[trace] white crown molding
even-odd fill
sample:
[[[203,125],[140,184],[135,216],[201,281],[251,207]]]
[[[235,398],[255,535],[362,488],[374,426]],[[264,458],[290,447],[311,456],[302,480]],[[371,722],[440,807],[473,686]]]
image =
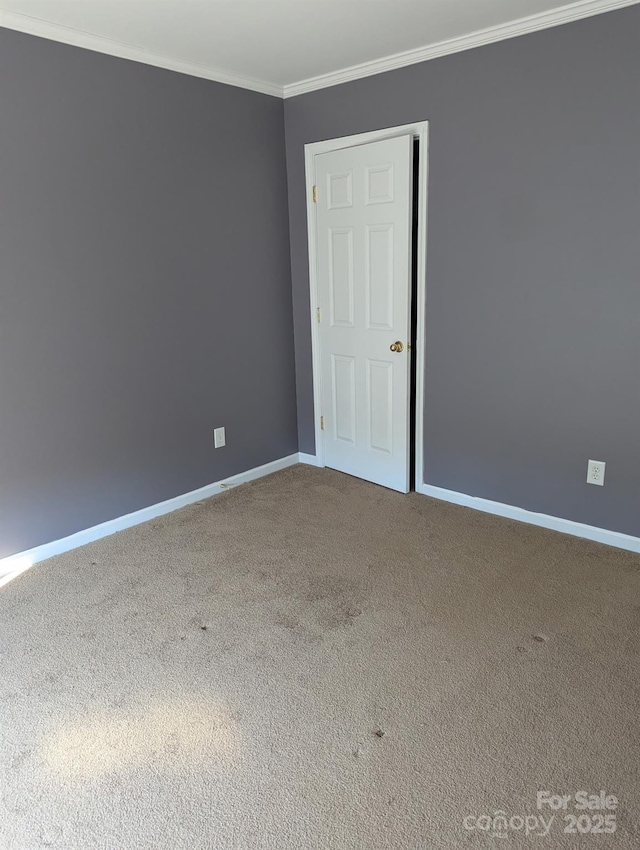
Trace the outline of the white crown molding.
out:
[[[12,30],[100,53],[149,65],[184,74],[209,80],[282,98],[283,94],[282,86],[264,81],[242,76],[218,68],[206,66],[159,54],[132,45],[18,13],[10,12],[0,9],[0,26]]]
[[[284,97],[287,98],[396,69],[534,32],[557,26],[636,4],[639,0],[582,0],[548,12],[529,16],[504,24],[480,30],[469,34],[349,67],[336,72],[329,73],[284,86]]]
[[[523,18],[501,25],[484,29],[462,36],[391,55],[283,86],[270,82],[242,76],[218,68],[206,66],[159,54],[129,44],[21,14],[0,9],[0,26],[9,29],[105,54],[185,74],[282,98],[287,98],[411,65],[575,21],[636,4],[639,0],[580,0],[551,11]]]

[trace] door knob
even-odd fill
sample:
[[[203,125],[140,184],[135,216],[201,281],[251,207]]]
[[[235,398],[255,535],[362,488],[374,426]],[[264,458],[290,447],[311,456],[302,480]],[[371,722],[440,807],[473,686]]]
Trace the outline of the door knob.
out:
[[[390,345],[390,350],[395,353],[400,353],[403,351],[404,347],[402,342],[400,341],[396,341]]]

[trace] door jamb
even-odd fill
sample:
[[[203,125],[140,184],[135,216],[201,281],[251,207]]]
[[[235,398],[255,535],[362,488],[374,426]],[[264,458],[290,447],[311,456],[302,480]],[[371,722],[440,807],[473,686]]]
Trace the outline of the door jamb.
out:
[[[416,284],[417,315],[416,344],[412,355],[416,357],[415,484],[415,489],[419,491],[424,481],[424,400],[425,378],[427,226],[428,178],[428,137],[429,121],[424,121],[305,145],[305,178],[306,192],[312,350],[312,369],[316,466],[325,467],[323,434],[320,421],[322,406],[320,371],[320,344],[317,320],[318,296],[316,206],[313,200],[313,188],[316,183],[315,156],[332,151],[409,134],[419,142],[417,279]]]

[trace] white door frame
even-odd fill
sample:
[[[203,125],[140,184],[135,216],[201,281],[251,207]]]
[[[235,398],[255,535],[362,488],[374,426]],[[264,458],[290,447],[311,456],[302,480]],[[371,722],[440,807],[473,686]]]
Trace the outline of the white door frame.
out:
[[[424,484],[424,416],[426,289],[427,235],[428,155],[428,121],[414,123],[305,145],[305,175],[307,216],[312,348],[312,364],[316,466],[325,467],[323,431],[321,430],[322,396],[320,366],[320,343],[317,319],[318,297],[316,206],[313,200],[313,188],[316,183],[315,168],[315,155],[410,134],[419,141],[417,276],[416,286],[417,314],[416,344],[411,353],[416,359],[415,481],[416,491]]]

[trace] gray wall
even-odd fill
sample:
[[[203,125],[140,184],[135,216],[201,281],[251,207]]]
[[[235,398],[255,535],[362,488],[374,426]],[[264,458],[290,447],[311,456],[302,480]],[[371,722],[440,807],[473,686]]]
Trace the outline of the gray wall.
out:
[[[297,451],[297,440],[282,100],[10,32],[0,29],[0,557],[49,541]],[[213,452],[212,429],[220,424],[227,427],[227,447]]]
[[[425,477],[429,484],[640,536],[640,5],[634,7],[287,100],[285,105],[300,451],[314,452],[303,144],[429,118],[430,130],[425,437]],[[586,468],[589,457],[607,462],[605,488],[586,485]]]

